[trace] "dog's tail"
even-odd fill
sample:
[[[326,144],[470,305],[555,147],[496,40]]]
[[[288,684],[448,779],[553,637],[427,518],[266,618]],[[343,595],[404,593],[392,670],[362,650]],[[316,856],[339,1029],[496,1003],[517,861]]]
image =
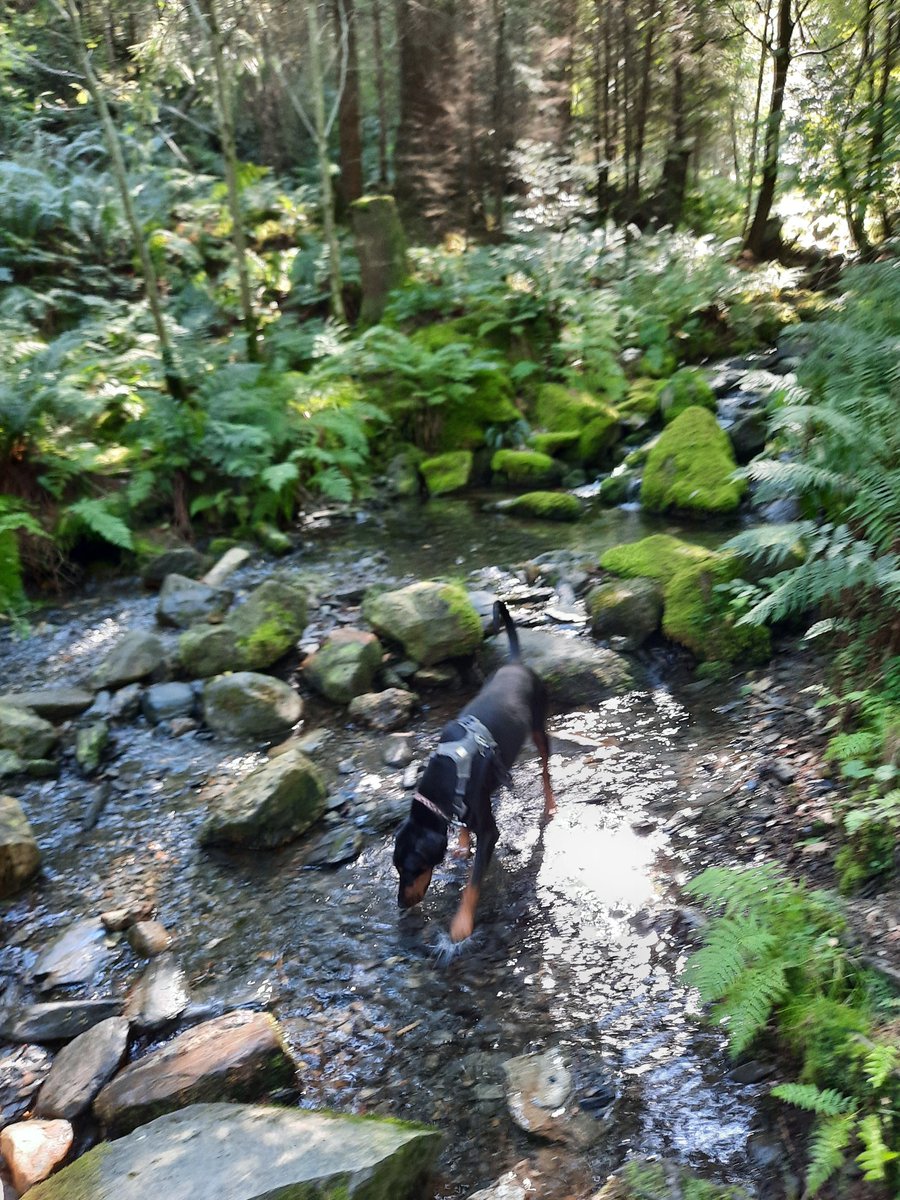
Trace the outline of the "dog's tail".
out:
[[[520,657],[520,648],[515,625],[505,604],[498,600],[494,602],[493,617],[494,632],[499,633],[502,625],[506,632],[509,640],[509,653],[511,661],[517,661]]]

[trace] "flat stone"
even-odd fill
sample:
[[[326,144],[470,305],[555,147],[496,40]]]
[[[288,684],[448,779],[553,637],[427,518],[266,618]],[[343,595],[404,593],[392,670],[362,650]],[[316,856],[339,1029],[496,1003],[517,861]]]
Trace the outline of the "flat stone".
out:
[[[251,551],[244,547],[234,546],[227,550],[211,569],[202,576],[201,582],[212,588],[219,588],[231,574],[245,563],[251,556]]]
[[[158,1050],[129,1065],[102,1089],[93,1107],[109,1136],[118,1136],[135,1128],[150,1116],[212,1099],[237,1101],[255,1099],[294,1082],[295,1067],[283,1045],[278,1024],[270,1014],[244,1011],[230,1013],[186,1031]],[[217,1194],[206,1184],[203,1189],[204,1194]]]
[[[150,963],[129,996],[126,1008],[126,1015],[134,1026],[143,1031],[159,1030],[177,1020],[190,1001],[190,993],[186,976],[181,968],[169,954],[159,956]]]
[[[35,1042],[48,1043],[70,1040],[102,1021],[121,1014],[123,1006],[121,1000],[107,999],[90,1000],[70,1000],[30,1005],[12,1022],[4,1026],[0,1032],[8,1040],[19,1043]]]
[[[55,745],[59,735],[50,723],[29,710],[18,706],[0,704],[0,749],[10,750],[22,758],[44,758]]]
[[[304,1200],[322,1200],[339,1195],[347,1200],[388,1197],[392,1200],[418,1200],[428,1194],[426,1188],[442,1139],[437,1129],[366,1117],[344,1117],[289,1108],[214,1103],[195,1105],[161,1116],[115,1142],[100,1144],[33,1191],[27,1200],[147,1200],[148,1195],[164,1200],[272,1200],[276,1197],[304,1196]]]
[[[0,706],[10,706],[30,709],[39,716],[53,722],[63,721],[84,711],[92,705],[94,698],[92,693],[84,689],[76,687],[49,687],[21,692],[13,692],[0,695]]]
[[[0,1050],[0,1128],[19,1120],[31,1106],[32,1098],[50,1071],[53,1060],[48,1051],[39,1045],[25,1044]]]
[[[299,750],[291,750],[269,761],[232,788],[222,799],[211,803],[211,813],[200,834],[201,844],[261,847],[275,847],[297,838],[314,824],[326,810],[326,787],[316,766]]]
[[[72,1145],[74,1135],[72,1127],[66,1120],[29,1120],[5,1128],[0,1135],[0,1151],[9,1170],[14,1188],[21,1193],[48,1177],[55,1168],[67,1155]]]
[[[164,648],[158,637],[142,631],[135,630],[127,633],[111,649],[94,672],[93,680],[98,686],[114,688],[150,677],[160,670],[164,662]]]
[[[90,918],[76,922],[70,926],[40,954],[32,970],[33,977],[37,980],[40,990],[49,990],[58,986],[86,983],[94,977],[102,961],[110,953],[105,945],[106,932],[99,918]]]
[[[207,585],[179,574],[170,574],[165,579],[160,590],[156,615],[160,624],[184,629],[201,622],[215,622],[223,617],[232,602],[233,593],[224,589],[207,587]]]
[[[294,689],[280,680],[253,672],[242,671],[218,676],[206,682],[203,695],[204,718],[207,725],[216,732],[239,739],[266,739],[285,735],[300,719],[303,709],[302,701]]]
[[[188,683],[171,682],[151,685],[143,693],[141,699],[141,708],[145,718],[153,724],[179,717],[192,716],[197,702],[197,698],[193,689]]]
[[[124,1058],[128,1042],[129,1022],[123,1017],[113,1017],[99,1023],[77,1037],[59,1052],[37,1098],[34,1111],[38,1117],[61,1118],[71,1121],[88,1108],[101,1088],[116,1073]]]
[[[321,867],[334,867],[356,859],[361,852],[364,843],[362,835],[359,831],[351,826],[340,826],[323,836],[314,848],[307,861],[307,865]]]
[[[29,823],[19,802],[11,796],[0,795],[0,900],[15,894],[33,875],[40,865],[40,852]]]

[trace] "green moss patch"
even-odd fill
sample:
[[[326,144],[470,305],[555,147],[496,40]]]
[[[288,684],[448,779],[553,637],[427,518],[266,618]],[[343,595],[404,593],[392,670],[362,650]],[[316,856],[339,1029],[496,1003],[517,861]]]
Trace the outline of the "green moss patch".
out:
[[[551,383],[542,385],[538,391],[535,403],[535,423],[549,432],[570,431],[576,430],[580,433],[588,423],[596,417],[607,415],[612,411],[606,403],[590,393]]]
[[[557,482],[561,474],[560,465],[549,455],[533,450],[500,449],[491,458],[491,471],[503,482],[515,487],[533,488]]]
[[[466,487],[471,479],[473,456],[470,450],[451,451],[422,461],[420,468],[430,495],[434,496],[452,493]]]
[[[715,588],[740,577],[739,561],[733,556],[718,554],[678,572],[667,582],[664,592],[663,630],[666,636],[689,649],[698,659],[725,662],[743,661],[757,663],[766,661],[771,653],[770,635],[767,628],[736,624],[736,614],[729,608],[727,599]]]
[[[697,406],[715,412],[716,404],[715,395],[703,371],[697,368],[682,368],[667,380],[658,392],[659,407],[665,422],[670,423],[690,406]]]
[[[667,534],[655,534],[636,542],[623,544],[607,550],[600,559],[600,565],[607,570],[626,578],[645,577],[666,583],[677,573],[691,566],[701,564],[714,557],[714,552]]]
[[[503,512],[514,515],[564,522],[572,522],[580,518],[583,507],[577,498],[567,493],[536,491],[521,495],[498,506]]]
[[[618,406],[620,411],[623,415],[634,414],[651,417],[657,413],[659,405],[659,394],[665,386],[665,380],[642,377],[633,381],[629,387],[626,396],[620,401]]]
[[[579,439],[578,446],[578,457],[585,466],[596,466],[602,464],[608,457],[608,452],[620,437],[620,428],[618,414],[611,409],[609,412],[597,415],[588,422]]]
[[[693,405],[680,414],[663,432],[648,456],[641,489],[641,503],[650,511],[659,513],[674,510],[689,513],[723,513],[735,511],[747,487],[746,480],[733,478],[736,464],[728,435],[718,425],[712,412]]]
[[[581,435],[576,429],[551,433],[542,433],[532,434],[529,440],[529,444],[535,451],[552,456],[567,457],[566,451],[576,448]]]

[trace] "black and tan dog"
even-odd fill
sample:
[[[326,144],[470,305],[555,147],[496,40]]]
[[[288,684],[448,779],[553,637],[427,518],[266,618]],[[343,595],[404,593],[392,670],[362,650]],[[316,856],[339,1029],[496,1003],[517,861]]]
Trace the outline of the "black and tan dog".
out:
[[[476,836],[476,849],[472,870],[450,928],[451,941],[461,942],[472,934],[481,883],[499,834],[491,806],[491,795],[503,784],[529,732],[541,757],[544,798],[544,820],[551,818],[556,808],[548,770],[549,743],[546,731],[546,689],[537,674],[522,663],[514,624],[504,604],[494,603],[494,632],[499,632],[502,623],[509,637],[510,662],[497,670],[462,712],[442,729],[438,746],[428,761],[407,817],[397,834],[393,862],[400,875],[398,903],[404,910],[422,901],[435,868],[445,857],[450,824],[460,822],[460,849],[468,851],[470,832]]]

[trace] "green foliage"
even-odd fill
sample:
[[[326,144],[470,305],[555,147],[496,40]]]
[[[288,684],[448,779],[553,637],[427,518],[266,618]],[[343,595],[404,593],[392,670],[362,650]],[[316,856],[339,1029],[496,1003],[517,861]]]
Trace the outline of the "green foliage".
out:
[[[840,940],[845,923],[834,899],[793,883],[774,867],[764,866],[738,871],[715,867],[704,872],[688,885],[687,891],[717,913],[703,932],[703,946],[690,957],[684,978],[698,988],[705,1003],[717,1002],[713,1014],[727,1027],[731,1053],[738,1055],[765,1037],[779,1039],[802,1060],[802,1081],[782,1083],[773,1089],[774,1096],[815,1115],[808,1161],[805,1196],[813,1197],[854,1151],[867,1179],[889,1184],[897,1182],[897,1153],[890,1149],[900,1132],[900,1091],[897,1070],[900,1057],[893,1026],[877,1024],[883,993]]]
[[[0,616],[12,616],[24,606],[25,598],[18,541],[18,534],[25,533],[40,539],[47,536],[42,527],[24,507],[11,497],[0,495]]]
[[[83,499],[68,506],[65,510],[59,524],[58,536],[63,546],[73,543],[81,535],[86,533],[121,549],[133,550],[133,541],[131,531],[124,521],[111,510],[112,501],[100,499]]]

